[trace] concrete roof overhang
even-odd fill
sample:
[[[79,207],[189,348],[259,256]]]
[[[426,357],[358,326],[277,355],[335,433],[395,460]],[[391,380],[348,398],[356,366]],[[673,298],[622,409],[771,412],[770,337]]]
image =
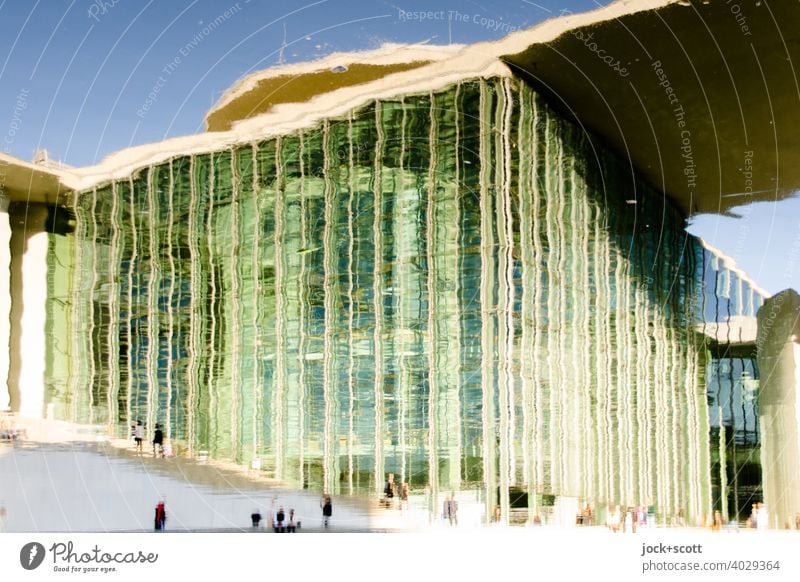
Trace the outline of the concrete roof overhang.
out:
[[[800,188],[800,85],[795,64],[800,62],[800,2],[757,0],[682,1],[572,28],[551,41],[534,43],[520,51],[500,58],[548,98],[548,102],[597,135],[633,165],[654,186],[665,193],[687,214],[726,212],[732,207],[756,201],[780,200]]]
[[[303,63],[279,66],[250,74],[239,80],[221,96],[219,100],[207,113],[205,118],[207,131],[217,132],[230,130],[235,122],[271,112],[280,104],[307,102],[319,96],[348,87],[367,84],[398,73],[424,67],[434,62],[445,60],[455,55],[463,49],[462,45],[439,46],[429,45],[395,45],[387,44],[377,50],[358,53],[334,53],[320,60]]]
[[[62,184],[63,172],[51,170],[45,167],[32,164],[4,154],[0,152],[0,196],[4,196],[9,200],[15,202],[40,203],[54,205],[63,203],[65,195],[70,189]]]

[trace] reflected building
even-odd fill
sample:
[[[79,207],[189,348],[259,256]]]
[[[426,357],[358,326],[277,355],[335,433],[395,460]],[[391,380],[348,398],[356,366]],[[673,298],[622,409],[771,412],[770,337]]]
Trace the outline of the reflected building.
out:
[[[492,72],[467,76],[423,90],[376,87],[373,95],[307,123],[227,133],[177,144],[166,154],[132,157],[99,177],[74,180],[66,198],[37,206],[21,235],[12,230],[6,260],[11,269],[8,383],[10,409],[83,424],[101,425],[124,439],[138,419],[150,430],[160,423],[179,455],[214,457],[257,468],[296,487],[349,495],[380,495],[389,472],[438,515],[442,500],[453,492],[480,505],[484,520],[534,521],[541,515],[557,516],[587,502],[597,508],[649,506],[663,523],[700,523],[718,509],[726,519],[745,519],[753,502],[763,501],[770,480],[762,475],[762,434],[775,435],[759,409],[759,363],[755,320],[767,296],[725,257],[683,229],[687,212],[598,137],[545,100],[526,78]],[[22,283],[41,283],[40,310],[14,311]],[[30,208],[16,203],[8,209],[10,224]]]
[[[723,258],[683,231],[683,216],[580,129],[556,115],[527,85],[509,78],[465,81],[440,91],[372,102],[310,128],[273,139],[171,159],[79,193],[74,203],[74,233],[50,238],[46,404],[55,418],[107,425],[124,437],[134,420],[167,426],[167,437],[192,456],[200,451],[247,465],[257,459],[269,474],[296,485],[339,493],[379,493],[389,472],[418,491],[481,490],[490,516],[497,501],[504,517],[522,503],[532,518],[553,497],[578,498],[599,505],[653,505],[660,514],[701,518],[722,502],[723,486],[711,467],[723,464],[730,425],[757,439],[753,405],[729,387],[757,374],[751,357],[737,363],[709,352],[698,324],[754,316],[764,297],[724,264]]]

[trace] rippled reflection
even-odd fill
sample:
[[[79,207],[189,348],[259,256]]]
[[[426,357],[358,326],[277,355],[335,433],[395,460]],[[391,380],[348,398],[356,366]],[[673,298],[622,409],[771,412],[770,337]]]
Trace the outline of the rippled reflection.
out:
[[[464,82],[445,91],[376,102],[311,130],[216,152],[176,158],[82,194],[75,205],[75,234],[50,237],[49,264],[47,407],[53,417],[107,425],[123,437],[138,418],[151,430],[159,422],[179,454],[212,456],[252,465],[295,485],[336,493],[381,494],[388,472],[426,498],[434,514],[451,492],[476,490],[485,516],[537,520],[559,499],[605,507],[651,505],[665,522],[679,515],[695,521],[721,507],[732,516],[748,502],[730,466],[730,447],[758,447],[755,404],[745,396],[758,375],[751,352],[732,358],[705,324],[753,317],[764,299],[710,250],[683,231],[683,216],[578,128],[560,118],[524,85],[510,79]]]

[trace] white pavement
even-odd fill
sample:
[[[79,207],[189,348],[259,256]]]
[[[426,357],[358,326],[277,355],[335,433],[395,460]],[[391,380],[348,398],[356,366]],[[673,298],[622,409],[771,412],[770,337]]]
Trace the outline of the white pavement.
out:
[[[152,531],[155,505],[163,498],[167,509],[167,531],[187,531],[250,528],[250,515],[257,507],[265,518],[271,508],[295,509],[297,519],[308,526],[319,527],[321,516],[318,493],[277,488],[257,482],[249,483],[240,476],[212,465],[191,467],[179,459],[155,459],[147,455],[124,454],[107,444],[74,441],[61,443],[42,443],[24,442],[0,444],[0,503],[7,511],[5,530],[11,532],[81,532]],[[335,497],[332,523],[342,529],[366,531],[374,529],[368,506],[352,499]],[[200,485],[194,477],[199,471],[206,473]]]

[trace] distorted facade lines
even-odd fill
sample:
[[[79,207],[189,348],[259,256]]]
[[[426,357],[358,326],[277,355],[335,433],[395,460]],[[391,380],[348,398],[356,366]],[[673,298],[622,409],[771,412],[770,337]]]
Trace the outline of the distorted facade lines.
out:
[[[480,507],[484,518],[532,522],[575,504],[591,503],[600,513],[618,506],[649,506],[664,522],[701,521],[719,508],[727,518],[742,517],[754,501],[762,501],[757,390],[759,374],[753,346],[729,350],[767,297],[720,254],[684,231],[684,216],[590,135],[555,112],[526,83],[508,76],[464,80],[447,88],[374,101],[311,127],[259,142],[250,140],[219,150],[174,157],[77,194],[69,210],[74,222],[63,232],[47,231],[46,364],[42,415],[54,419],[101,424],[122,438],[138,418],[151,428],[160,423],[179,454],[210,456],[254,467],[293,486],[340,494],[375,495],[391,472],[435,512],[452,492]]]

